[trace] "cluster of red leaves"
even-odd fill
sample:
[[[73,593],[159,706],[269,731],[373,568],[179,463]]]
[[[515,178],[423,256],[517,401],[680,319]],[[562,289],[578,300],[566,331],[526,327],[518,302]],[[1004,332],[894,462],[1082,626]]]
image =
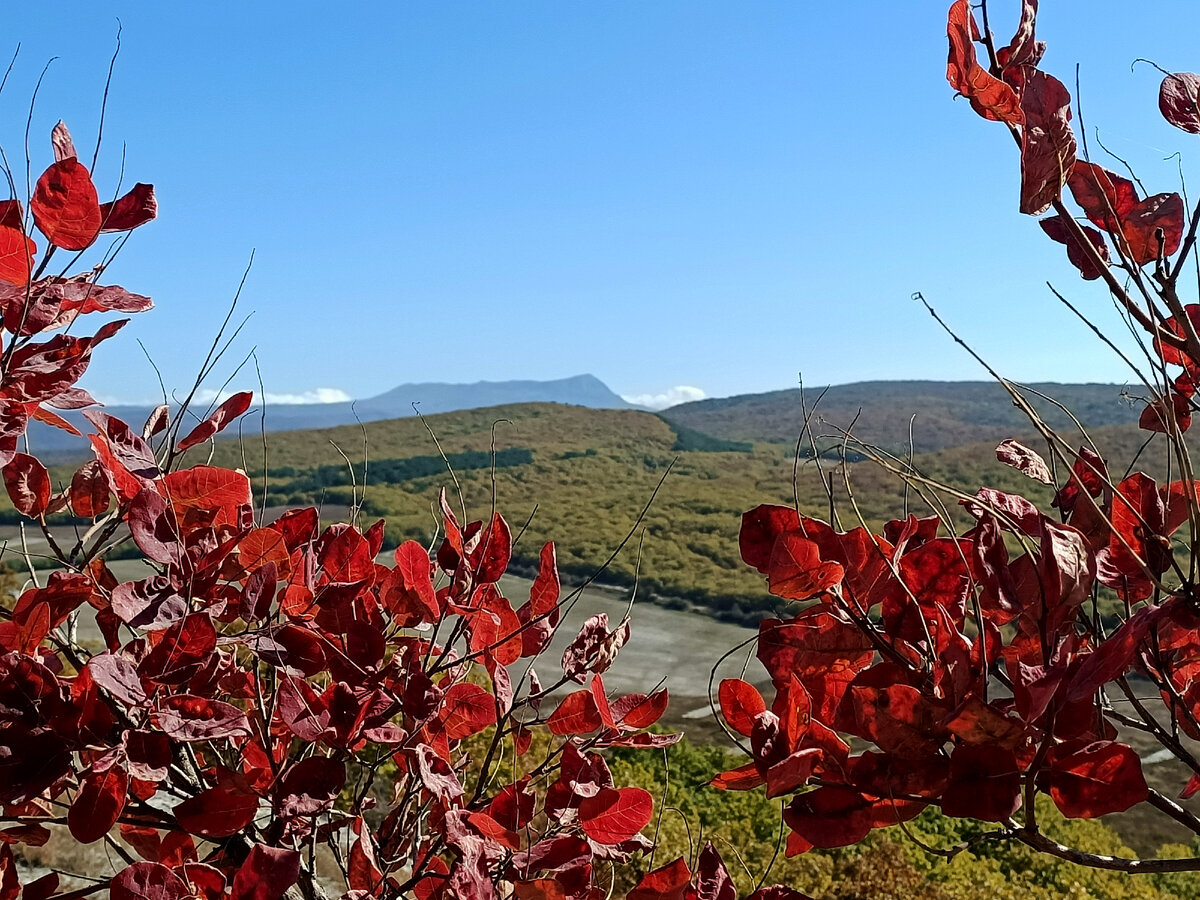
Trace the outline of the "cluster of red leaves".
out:
[[[719,853],[711,842],[699,853],[694,874],[682,857],[647,873],[627,896],[627,900],[738,900],[737,889]],[[779,884],[756,889],[745,900],[812,900],[808,896],[792,888]]]
[[[1130,274],[1153,262],[1157,278],[1173,281],[1180,268],[1169,259],[1180,251],[1186,228],[1185,205],[1178,191],[1140,197],[1135,182],[1092,162],[1076,158],[1077,144],[1071,128],[1070,94],[1059,80],[1037,69],[1046,45],[1033,39],[1038,0],[1021,0],[1022,13],[1017,32],[1009,46],[996,50],[994,62],[987,70],[980,65],[975,44],[983,39],[967,0],[958,0],[950,8],[948,20],[949,54],[947,80],[985,118],[1007,123],[1021,145],[1021,212],[1039,216],[1053,205],[1056,214],[1038,221],[1049,238],[1066,246],[1068,258],[1086,281],[1111,276],[1108,269],[1115,264]],[[1181,322],[1179,306],[1171,307],[1177,313],[1161,325],[1173,342],[1154,341],[1164,363],[1185,368],[1172,385],[1148,402],[1140,419],[1141,427],[1155,433],[1184,432],[1190,427],[1192,406],[1199,380],[1200,365],[1181,349],[1188,331],[1200,317],[1200,307],[1188,306],[1182,312],[1193,322]],[[1167,122],[1189,133],[1200,133],[1200,76],[1190,73],[1167,74],[1159,89],[1159,109]],[[1070,216],[1062,198],[1066,187],[1089,225]]]
[[[1020,495],[985,489],[963,504],[976,525],[960,537],[944,536],[938,517],[892,521],[877,535],[861,527],[845,534],[787,507],[761,506],[744,515],[740,540],[743,560],[766,576],[773,594],[812,604],[792,618],[763,620],[756,650],[774,685],[771,704],[745,680],[727,679],[719,687],[720,709],[730,729],[748,740],[749,763],[713,779],[719,789],[748,790],[764,785],[769,796],[796,794],[785,809],[789,853],[856,843],[875,828],[904,822],[932,803],[945,814],[1006,823],[1037,792],[1047,793],[1066,817],[1094,817],[1127,809],[1149,797],[1137,754],[1117,737],[1098,700],[1102,689],[1136,671],[1158,685],[1185,732],[1200,735],[1200,613],[1187,593],[1176,592],[1160,603],[1150,602],[1170,561],[1170,536],[1183,524],[1200,491],[1200,482],[1159,485],[1142,473],[1131,474],[1110,490],[1103,462],[1085,450],[1054,501],[1068,521],[1048,517]],[[1131,615],[1107,635],[1085,604],[1102,585],[1126,600]],[[1042,483],[1052,483],[1049,468],[1035,452],[1010,440],[998,447],[997,458]],[[847,734],[871,748],[852,754]],[[1194,778],[1184,796],[1200,787]]]
[[[206,442],[248,408],[249,394],[231,397],[185,435],[163,406],[140,431],[102,412],[87,409],[93,457],[58,491],[41,461],[15,449],[30,417],[71,429],[52,409],[91,406],[93,400],[75,385],[96,346],[124,323],[107,324],[93,337],[34,338],[90,312],[146,310],[151,301],[87,278],[39,277],[16,201],[6,205],[0,240],[19,249],[0,260],[7,345],[0,370],[0,456],[6,490],[19,511],[40,523],[57,550],[45,516],[64,509],[95,522],[43,587],[31,587],[0,620],[0,900],[44,900],[63,895],[55,873],[20,887],[10,844],[44,844],[50,823],[64,823],[78,842],[111,840],[115,827],[134,854],[108,886],[115,900],[275,900],[297,882],[312,897],[301,856],[320,842],[347,848],[344,873],[353,897],[599,897],[592,866],[650,846],[640,833],[652,817],[653,799],[642,789],[616,786],[599,750],[609,747],[662,747],[678,737],[647,732],[666,710],[667,691],[610,697],[602,679],[629,635],[628,619],[611,629],[604,614],[588,619],[561,658],[561,675],[543,687],[535,670],[558,626],[563,606],[553,544],[546,545],[527,601],[514,607],[499,587],[513,548],[504,518],[461,525],[443,499],[444,539],[434,555],[412,540],[395,549],[393,566],[380,564],[383,521],[364,530],[345,522],[322,528],[316,508],[291,510],[268,523],[257,522],[245,473],[206,465],[173,468],[187,448]],[[57,161],[41,178],[31,204],[35,223],[55,248],[85,249],[102,230],[133,227],[154,215],[153,190],[141,185],[113,204],[101,204],[61,124],[53,133]],[[151,565],[145,578],[121,583],[106,566],[102,553],[125,532]],[[73,642],[71,624],[83,610],[97,619],[106,647],[94,654]],[[395,765],[395,781],[377,798],[373,775],[387,762]],[[538,730],[549,734],[543,759],[528,758]],[[382,816],[369,828],[363,813],[378,803]]]

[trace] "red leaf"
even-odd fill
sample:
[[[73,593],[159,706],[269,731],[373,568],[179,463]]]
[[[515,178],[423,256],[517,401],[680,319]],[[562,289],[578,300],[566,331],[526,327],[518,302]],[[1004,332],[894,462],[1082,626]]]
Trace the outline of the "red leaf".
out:
[[[1038,216],[1061,196],[1062,189],[1075,162],[1076,142],[1070,126],[1070,95],[1062,83],[1052,76],[1027,66],[1018,69],[1022,83],[1020,103],[1026,122],[1022,130],[1020,212]]]
[[[259,528],[251,531],[237,544],[238,564],[247,572],[254,573],[269,563],[274,565],[277,579],[287,579],[290,573],[290,556],[283,536],[274,528]]]
[[[859,792],[846,788],[829,786],[807,791],[794,798],[784,810],[784,820],[789,827],[812,846],[827,849],[859,843],[875,826],[874,802]]]
[[[713,787],[718,790],[729,790],[738,791],[751,790],[764,784],[766,780],[754,762],[746,765],[721,773],[713,777],[709,783]]]
[[[130,191],[115,201],[100,204],[101,220],[102,220],[101,233],[131,230],[154,219],[157,215],[158,208],[153,186],[148,184],[136,183]]]
[[[665,712],[669,704],[669,692],[664,687],[648,696],[641,694],[626,695],[612,704],[612,713],[618,724],[626,728],[635,729],[647,728],[656,723]]]
[[[695,896],[697,900],[737,900],[737,889],[719,853],[710,841],[701,852],[697,861]]]
[[[15,508],[24,515],[37,518],[44,514],[49,503],[51,491],[50,479],[46,468],[34,457],[18,452],[3,468],[3,477],[6,489]]]
[[[606,788],[582,801],[579,808],[580,825],[587,836],[597,843],[608,845],[620,844],[638,834],[649,822],[653,813],[653,798],[646,790],[634,787],[617,789]]]
[[[547,646],[560,620],[558,605],[561,589],[557,568],[555,548],[553,542],[547,542],[541,549],[538,573],[531,586],[529,600],[517,610],[518,619],[525,627],[521,633],[523,657],[536,656]]]
[[[410,540],[403,543],[395,549],[395,567],[385,580],[381,589],[381,600],[386,608],[403,623],[411,625],[437,622],[442,612],[433,584],[431,560],[425,548],[417,542]]]
[[[954,750],[951,759],[948,785],[941,802],[943,814],[955,818],[970,818],[1001,822],[1012,816],[1020,804],[1020,774],[1013,751],[990,745],[959,744]]]
[[[100,463],[92,459],[79,468],[73,476],[69,492],[72,510],[78,517],[93,518],[103,515],[109,509],[111,493]]]
[[[1093,818],[1126,810],[1147,798],[1148,788],[1143,775],[1139,757],[1129,746],[1112,741],[1089,742],[1073,741],[1053,746],[1047,756],[1045,775],[1051,797],[1063,815],[1069,818]]]
[[[726,679],[721,682],[718,694],[721,711],[730,727],[744,736],[749,737],[753,728],[755,718],[767,708],[764,699],[754,686],[740,679]]]
[[[56,163],[68,159],[77,157],[77,152],[68,129],[64,122],[59,120],[52,130],[51,141]]]
[[[214,740],[239,736],[251,736],[251,728],[245,713],[230,703],[186,694],[177,694],[165,698],[160,709],[152,715],[156,725],[169,736],[177,740],[188,742]]]
[[[1095,280],[1103,276],[1103,268],[1095,264],[1059,216],[1052,216],[1039,220],[1039,225],[1051,239],[1066,246],[1069,261],[1080,271],[1080,276],[1086,280]],[[1106,266],[1109,262],[1109,252],[1101,234],[1095,229],[1086,225],[1080,225],[1082,230],[1094,248],[1098,257]]]
[[[1160,86],[1159,99],[1159,108],[1164,118],[1171,124],[1180,129],[1193,134],[1200,134],[1200,107],[1197,102],[1200,97],[1200,76],[1192,73],[1174,73],[1165,77]]]
[[[300,853],[292,849],[271,847],[261,844],[255,844],[237,871],[231,889],[230,900],[279,900],[298,879],[300,863]]]
[[[800,520],[795,510],[790,507],[762,505],[743,514],[739,538],[740,549],[743,560],[762,574],[767,574],[771,557],[777,538],[784,532],[800,530]]]
[[[582,684],[588,672],[599,674],[606,672],[614,661],[618,651],[628,641],[631,631],[628,616],[612,631],[608,631],[608,613],[599,613],[586,619],[577,636],[565,650],[562,659],[562,666],[565,677]]]
[[[114,825],[125,805],[129,783],[128,773],[121,765],[113,764],[103,771],[88,770],[81,780],[80,789],[68,813],[68,826],[73,837],[81,843],[91,843],[104,837]]]
[[[251,501],[250,482],[244,473],[205,465],[199,465],[189,469],[180,470],[166,475],[161,481],[162,491],[176,509],[177,516],[189,509],[195,509],[219,512],[212,525],[235,524],[237,508]]]
[[[282,816],[316,816],[329,811],[346,783],[346,763],[323,756],[311,756],[289,768],[280,781],[278,788],[278,806]]]
[[[161,863],[147,862],[132,863],[112,878],[110,884],[110,900],[183,900],[191,894],[184,882],[169,868]]]
[[[20,229],[0,224],[0,281],[16,285],[23,288],[29,283],[33,269],[33,257],[36,252],[36,246],[33,240],[25,235]]]
[[[178,564],[184,553],[180,540],[179,528],[164,499],[153,487],[144,487],[137,494],[129,506],[126,517],[135,545],[151,560],[165,564]]]
[[[969,99],[974,109],[986,118],[1021,125],[1025,119],[1017,96],[1012,87],[989,73],[978,64],[972,40],[979,32],[971,12],[968,0],[956,0],[949,9],[947,31],[949,42],[949,54],[946,77],[952,88]]]
[[[836,561],[822,562],[817,543],[806,538],[798,531],[788,531],[778,537],[772,550],[768,566],[769,588],[770,592],[785,599],[801,601],[825,592],[841,582],[844,574],[843,566]]]
[[[31,202],[31,209],[37,226],[52,244],[66,250],[84,250],[94,242],[100,231],[102,219],[97,193],[87,169],[73,156],[54,163],[39,178]]]
[[[1185,213],[1181,196],[1177,192],[1158,194],[1148,197],[1136,206],[1122,221],[1123,234],[1128,244],[1128,251],[1135,264],[1142,265],[1156,260],[1160,257],[1159,231],[1163,232],[1161,252],[1164,259],[1179,250],[1183,234]]]
[[[233,785],[220,785],[203,791],[174,807],[173,812],[181,827],[193,834],[211,838],[228,837],[240,831],[253,821],[259,809],[259,798],[252,793],[240,789]]]
[[[195,613],[184,618],[162,631],[160,640],[138,666],[139,675],[162,684],[179,684],[188,680],[210,659],[217,645],[217,634],[211,618],[207,613]]]
[[[1033,479],[1047,485],[1053,484],[1053,479],[1048,466],[1041,456],[1035,451],[1012,439],[1001,442],[996,449],[996,456],[999,461],[1017,469]]]
[[[231,422],[246,412],[253,400],[253,392],[246,391],[237,393],[227,399],[210,415],[190,431],[178,444],[177,449],[181,452],[207,441],[222,430]]]
[[[127,706],[139,706],[147,700],[147,695],[136,667],[126,657],[109,653],[103,653],[92,657],[85,666],[91,674],[93,681]]]
[[[12,228],[19,231],[23,230],[24,215],[20,201],[15,199],[8,199],[10,200],[0,201],[0,227]]]
[[[445,692],[440,717],[444,734],[451,740],[459,740],[478,733],[496,722],[497,714],[495,699],[492,694],[480,686],[469,682],[461,682],[452,686]]]
[[[482,534],[478,548],[472,559],[476,572],[476,582],[482,584],[490,584],[498,581],[507,569],[511,554],[511,535],[506,522],[499,513],[494,513],[491,524]]]
[[[1191,402],[1188,397],[1172,390],[1167,397],[1155,399],[1147,404],[1140,416],[1138,425],[1141,429],[1152,432],[1168,434],[1187,431],[1190,427],[1192,419]]]
[[[874,656],[874,647],[869,637],[856,627],[841,621],[825,610],[816,607],[788,620],[764,619],[760,624],[757,656],[771,675],[777,690],[789,687],[794,674],[812,696],[814,718],[826,723],[830,722],[846,688],[860,670],[867,668]]]
[[[1137,207],[1139,200],[1133,182],[1096,164],[1079,160],[1074,163],[1068,178],[1068,184],[1075,200],[1082,208],[1090,221],[1111,234],[1121,234],[1122,222]]]
[[[627,893],[626,900],[684,900],[691,880],[691,873],[685,860],[681,857],[665,865],[646,873],[632,890]]]
[[[603,723],[594,697],[590,691],[585,689],[573,692],[565,697],[547,721],[547,726],[551,733],[563,736],[585,734],[599,729]]]

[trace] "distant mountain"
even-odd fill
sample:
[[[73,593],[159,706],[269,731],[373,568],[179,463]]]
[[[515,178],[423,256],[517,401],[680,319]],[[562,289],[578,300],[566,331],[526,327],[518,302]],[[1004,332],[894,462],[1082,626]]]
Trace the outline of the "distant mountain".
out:
[[[1028,421],[1001,386],[993,382],[884,381],[805,389],[804,399],[810,410],[825,389],[812,421],[812,434],[829,436],[822,444],[828,447],[844,429],[852,427],[855,435],[861,439],[897,453],[908,449],[910,420],[915,452],[929,452],[981,441],[998,440],[1031,430]],[[692,402],[665,409],[661,415],[671,423],[723,439],[741,441],[795,442],[801,433],[805,417],[799,388]],[[1128,395],[1139,393],[1118,384],[1028,384],[1030,402],[1049,423],[1058,429],[1071,429],[1071,419],[1051,402],[1038,398],[1034,392],[1054,398],[1089,428],[1136,423],[1142,406]]]
[[[589,373],[568,378],[546,381],[519,380],[495,382],[482,381],[471,384],[429,383],[403,384],[379,395],[359,401],[317,404],[267,405],[265,425],[268,431],[326,428],[416,415],[413,404],[424,415],[518,403],[549,402],[599,409],[628,409],[635,408]],[[37,452],[59,456],[87,451],[87,443],[60,430],[34,422],[29,429],[30,442]],[[153,408],[138,406],[109,406],[103,410],[139,429]],[[258,430],[259,410],[256,406],[246,417],[243,429]],[[85,430],[86,423],[78,413],[65,413],[65,417]]]

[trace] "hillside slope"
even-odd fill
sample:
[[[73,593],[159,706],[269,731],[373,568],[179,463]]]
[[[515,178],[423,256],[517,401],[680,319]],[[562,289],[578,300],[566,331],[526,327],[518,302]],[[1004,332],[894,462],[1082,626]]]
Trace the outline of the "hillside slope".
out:
[[[908,450],[910,419],[915,452],[935,451],[978,441],[1002,440],[1015,430],[1028,430],[1028,423],[1001,386],[992,382],[897,381],[893,382],[867,382],[829,387],[817,407],[812,429],[815,436],[826,436],[821,446],[837,443],[840,430],[851,427],[858,438],[895,452]],[[673,407],[662,413],[669,421],[721,438],[746,441],[795,442],[803,428],[804,412],[799,388],[781,391],[698,401]],[[1029,384],[1030,389],[1057,399],[1088,428],[1137,423],[1141,405],[1131,402],[1120,384]],[[1031,394],[1029,399],[1051,425],[1062,430],[1072,427],[1071,419],[1052,404]],[[810,410],[824,388],[810,388],[803,393]]]

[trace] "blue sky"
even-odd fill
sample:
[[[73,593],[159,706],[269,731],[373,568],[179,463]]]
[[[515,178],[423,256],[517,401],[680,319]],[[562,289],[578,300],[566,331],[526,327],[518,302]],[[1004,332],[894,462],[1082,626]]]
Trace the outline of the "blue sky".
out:
[[[19,162],[30,95],[45,62],[54,55],[34,111],[31,147],[35,175],[50,159],[49,130],[62,117],[89,160],[118,17],[124,28],[96,179],[102,195],[115,186],[124,143],[126,180],[156,184],[161,218],[137,232],[108,276],[158,303],[100,353],[84,383],[105,399],[145,400],[157,394],[157,379],[135,343],[140,338],[172,389],[189,386],[254,249],[240,310],[255,313],[209,387],[215,389],[253,346],[269,393],[366,397],[403,382],[555,378],[590,371],[623,395],[657,394],[682,384],[718,396],[788,387],[887,378],[985,378],[909,298],[920,290],[1002,373],[1021,380],[1126,380],[1127,375],[1047,293],[1046,279],[1117,331],[1104,290],[1082,283],[1032,219],[1017,214],[1017,152],[1002,127],[977,119],[944,82],[946,0],[931,2],[459,2],[356,3],[335,14],[326,2],[6,4],[0,14],[1,53],[22,42],[16,69],[0,99],[0,143]],[[1148,55],[1170,69],[1195,70],[1199,7],[1184,0],[1164,0],[1137,10],[1116,0],[1043,0],[1038,32],[1051,46],[1043,67],[1071,85],[1080,63],[1087,130],[1136,164],[1151,192],[1176,189],[1175,150],[1200,189],[1195,138],[1172,129],[1156,113],[1157,73],[1130,61]],[[997,31],[1011,32],[1017,0],[992,0]],[[233,386],[257,387],[245,371]]]

